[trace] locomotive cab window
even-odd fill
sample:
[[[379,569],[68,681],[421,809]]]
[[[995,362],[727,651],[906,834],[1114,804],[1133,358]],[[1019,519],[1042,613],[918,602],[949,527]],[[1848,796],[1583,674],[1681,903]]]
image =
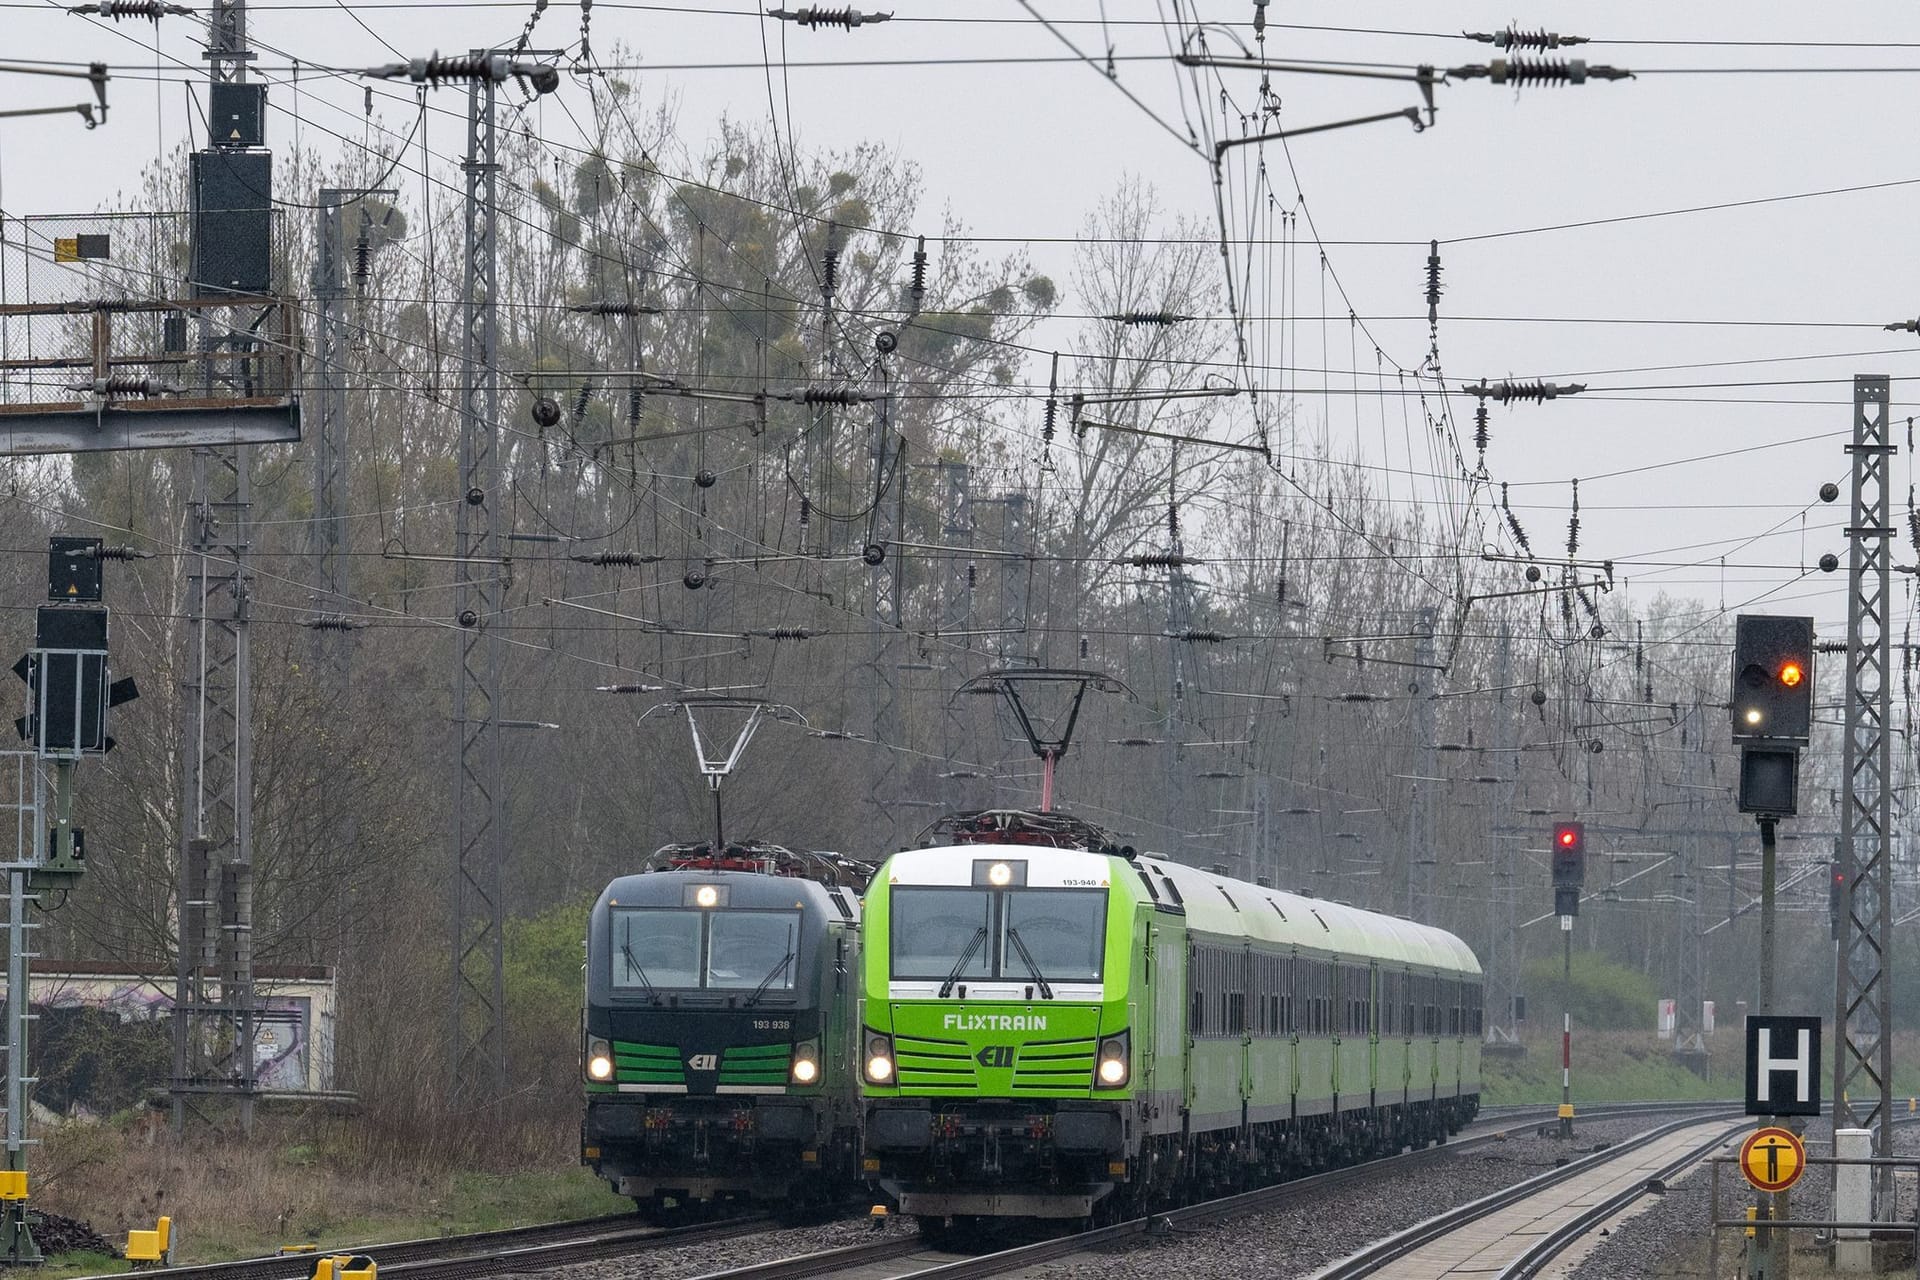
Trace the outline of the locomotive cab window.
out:
[[[891,970],[895,979],[939,981],[994,979],[1006,981],[1099,982],[1103,975],[1107,891],[1030,887],[986,888],[895,885],[891,892]]]
[[[785,910],[700,911],[679,909],[616,908],[611,914],[611,983],[616,995],[642,995],[663,989],[708,989],[783,992],[793,990],[797,965],[800,912]]]

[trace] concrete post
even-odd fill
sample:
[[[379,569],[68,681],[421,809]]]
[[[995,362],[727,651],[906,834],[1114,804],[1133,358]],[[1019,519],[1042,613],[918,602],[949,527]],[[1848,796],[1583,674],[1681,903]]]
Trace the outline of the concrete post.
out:
[[[1837,1164],[1833,1206],[1834,1220],[1842,1222],[1864,1222],[1872,1220],[1872,1166],[1863,1163],[1847,1164]],[[1867,1231],[1855,1228],[1837,1230],[1834,1252],[1834,1269],[1837,1274],[1867,1274],[1873,1272],[1872,1243]],[[1834,1135],[1836,1160],[1866,1161],[1872,1154],[1872,1130],[1859,1128],[1838,1128]]]

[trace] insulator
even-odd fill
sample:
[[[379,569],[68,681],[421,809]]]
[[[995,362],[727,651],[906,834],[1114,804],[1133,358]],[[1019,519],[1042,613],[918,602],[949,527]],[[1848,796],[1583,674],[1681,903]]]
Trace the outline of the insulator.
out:
[[[1084,661],[1088,659],[1090,655],[1090,641],[1083,636],[1079,641],[1078,651],[1080,659]]]
[[[1143,326],[1168,326],[1193,320],[1194,316],[1163,310],[1158,311],[1131,311],[1108,314],[1101,318],[1122,325]]]
[[[805,28],[836,27],[849,30],[865,24],[885,22],[892,17],[891,13],[866,13],[853,8],[836,9],[808,6],[791,11],[778,8],[766,11],[769,17],[790,21]]]
[[[1441,277],[1442,270],[1437,241],[1432,239],[1426,267],[1426,300],[1428,305],[1430,325],[1437,323],[1437,309],[1442,292]]]
[[[1568,545],[1568,556],[1577,555],[1578,550],[1580,525],[1578,487],[1578,482],[1576,478],[1573,482],[1573,494],[1569,524]]]
[[[798,516],[798,522],[801,528],[805,528],[810,524],[811,514],[811,502],[809,497],[802,495],[800,502],[800,508]]]
[[[1591,79],[1617,80],[1632,77],[1632,73],[1623,69],[1600,65],[1590,65],[1580,59],[1564,60],[1514,58],[1494,60],[1485,67],[1466,67],[1449,70],[1448,75],[1468,79],[1484,76],[1492,83],[1498,85],[1511,84],[1517,87],[1571,84],[1580,85]]]
[[[1920,551],[1920,510],[1911,506],[1908,515],[1910,538],[1917,551]]]
[[[826,405],[849,406],[864,402],[867,396],[851,387],[810,386],[790,393],[781,398],[807,405]]]
[[[909,288],[909,295],[913,310],[917,314],[920,310],[926,292],[928,262],[925,237],[921,235],[917,242],[917,247],[912,260],[912,271]]]
[[[1050,398],[1045,405],[1043,419],[1042,435],[1044,443],[1051,444],[1054,438],[1058,409],[1058,401]]]
[[[364,292],[370,276],[371,241],[366,227],[362,226],[357,233],[354,248],[354,259],[351,271],[351,277],[357,290]]]
[[[571,304],[566,309],[575,313],[607,317],[658,315],[660,309],[653,306],[631,302],[605,301],[598,301],[589,303]]]
[[[89,548],[88,554],[96,560],[121,562],[152,558],[153,553],[143,551],[127,545],[109,546],[102,545],[96,548]]]
[[[1541,402],[1586,391],[1585,384],[1554,384],[1541,381],[1523,382],[1502,381],[1495,383],[1484,383],[1463,387],[1466,393],[1504,403],[1525,402]]]
[[[591,404],[592,395],[594,388],[593,382],[589,380],[582,383],[576,395],[573,408],[573,416],[576,422],[584,419]]]
[[[1180,537],[1179,508],[1177,502],[1168,502],[1167,520],[1169,539],[1177,544]]]
[[[87,4],[68,9],[72,14],[97,14],[101,17],[116,21],[125,18],[142,18],[156,22],[164,15],[190,15],[195,11],[184,6],[160,2],[160,0],[99,0],[98,4]]]
[[[641,419],[644,402],[644,390],[641,384],[636,382],[628,387],[626,420],[630,429],[637,431]]]
[[[574,561],[597,566],[636,566],[657,563],[665,558],[659,555],[640,553],[632,551],[602,551],[569,557]]]
[[[177,388],[156,379],[128,374],[115,374],[102,378],[96,378],[84,383],[72,384],[73,389],[91,393],[100,397],[150,397],[177,392]]]
[[[1484,462],[1484,455],[1490,441],[1487,401],[1483,397],[1478,400],[1475,415],[1475,425],[1474,440],[1476,449]]]
[[[966,585],[969,590],[974,590],[977,586],[977,566],[971,563],[967,565]]]
[[[437,55],[430,58],[410,60],[405,69],[408,78],[415,83],[428,83],[436,86],[443,81],[492,79],[494,69],[492,55],[480,55],[456,57],[441,57]]]
[[[308,620],[304,625],[313,631],[348,632],[361,628],[364,624],[355,622],[342,615],[327,614]]]
[[[1517,544],[1529,558],[1533,555],[1528,538],[1510,508],[1508,498],[1508,487],[1506,482],[1501,483],[1501,508],[1509,528]]]
[[[1254,0],[1254,11],[1253,28],[1257,38],[1264,35],[1266,24],[1266,7],[1270,0]]]
[[[1178,568],[1201,563],[1177,551],[1162,553],[1144,553],[1131,557],[1127,562],[1132,566],[1138,568]]]
[[[1218,644],[1223,643],[1228,639],[1227,635],[1217,630],[1189,628],[1177,634],[1171,638],[1187,642],[1196,643]]]
[[[837,224],[830,224],[827,243],[823,251],[823,268],[820,286],[823,297],[830,299],[834,295],[837,283],[838,265],[840,249],[837,243]]]
[[[1523,49],[1546,50],[1589,43],[1589,37],[1565,36],[1544,30],[1526,31],[1510,26],[1502,31],[1490,33],[1462,33],[1469,39],[1492,44],[1502,49]]]
[[[777,640],[806,640],[812,638],[814,633],[805,627],[774,627],[748,631],[747,636]]]

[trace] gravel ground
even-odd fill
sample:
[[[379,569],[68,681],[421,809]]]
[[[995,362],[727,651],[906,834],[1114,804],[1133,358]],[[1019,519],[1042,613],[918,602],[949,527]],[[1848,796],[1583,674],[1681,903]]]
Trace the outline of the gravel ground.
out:
[[[1706,1222],[1710,1182],[1707,1172],[1701,1168],[1676,1184],[1644,1211],[1620,1223],[1592,1253],[1570,1272],[1571,1280],[1642,1280],[1647,1277],[1705,1277],[1709,1276]],[[1830,1216],[1829,1173],[1827,1166],[1813,1166],[1790,1195],[1790,1211],[1795,1218],[1819,1219]],[[1753,1200],[1737,1170],[1729,1166],[1721,1169],[1721,1214],[1734,1218]],[[1813,1244],[1809,1233],[1797,1233],[1795,1269],[1825,1275],[1825,1250]],[[1719,1278],[1740,1276],[1743,1237],[1735,1231],[1722,1233]],[[1826,1119],[1810,1119],[1804,1135],[1812,1155],[1830,1155],[1830,1124]],[[1894,1130],[1896,1155],[1920,1155],[1920,1131],[1906,1125]],[[1911,1222],[1915,1211],[1913,1179],[1901,1178],[1900,1216]],[[1911,1258],[1895,1263],[1895,1271],[1910,1267]]]
[[[1530,1136],[1459,1153],[1436,1167],[1383,1171],[1361,1182],[1319,1192],[1284,1207],[1177,1232],[1174,1236],[1133,1242],[1102,1253],[1097,1266],[1101,1280],[1167,1280],[1171,1277],[1257,1277],[1274,1280],[1305,1276],[1379,1238],[1548,1170],[1569,1154],[1567,1146],[1553,1139]],[[1583,1155],[1601,1142],[1619,1141],[1660,1122],[1643,1118],[1581,1121],[1572,1152]],[[1080,1280],[1089,1273],[1085,1257],[1038,1266],[1023,1274],[1040,1280]]]
[[[873,1240],[873,1229],[864,1218],[812,1226],[771,1230],[726,1240],[657,1249],[623,1258],[608,1259],[535,1273],[553,1280],[675,1280]],[[912,1230],[912,1226],[895,1224],[889,1230],[903,1235]]]
[[[1570,1152],[1554,1139],[1528,1136],[1458,1154],[1422,1170],[1384,1171],[1360,1183],[1317,1193],[1294,1205],[1186,1231],[1168,1239],[1139,1240],[1102,1253],[1098,1270],[1103,1280],[1162,1280],[1185,1276],[1258,1276],[1275,1280],[1303,1276],[1377,1238],[1551,1168]],[[772,1230],[731,1240],[648,1251],[624,1260],[607,1260],[539,1273],[551,1280],[673,1280],[868,1241],[874,1234],[866,1219],[855,1219],[817,1226]],[[1643,1131],[1659,1119],[1582,1120],[1573,1148],[1575,1155]],[[1085,1257],[1039,1266],[1024,1274],[1049,1280],[1079,1280],[1087,1274]],[[910,1220],[889,1226],[895,1235],[913,1231]]]

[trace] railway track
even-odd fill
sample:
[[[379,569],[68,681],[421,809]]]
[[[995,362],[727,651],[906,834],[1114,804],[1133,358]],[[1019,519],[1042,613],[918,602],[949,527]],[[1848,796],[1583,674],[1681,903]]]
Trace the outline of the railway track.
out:
[[[762,1214],[669,1229],[639,1225],[629,1214],[487,1232],[326,1249],[328,1253],[364,1253],[377,1259],[382,1273],[400,1280],[476,1280],[480,1277],[550,1269],[666,1248],[733,1239],[767,1229],[768,1221]],[[1002,1274],[1145,1233],[1150,1220],[1141,1219],[977,1257],[938,1252],[917,1236],[902,1232],[869,1242],[723,1272],[731,1280],[792,1280],[823,1275],[862,1280],[924,1275],[929,1280],[958,1280]],[[1295,1180],[1157,1215],[1154,1222],[1190,1225],[1281,1205],[1292,1199],[1377,1175],[1386,1166],[1404,1168],[1531,1131],[1554,1118],[1553,1109],[1501,1108],[1443,1145]],[[160,1269],[147,1273],[157,1280],[302,1280],[311,1270],[310,1254],[293,1254]],[[1659,1115],[1720,1104],[1627,1103],[1592,1106],[1581,1113],[1589,1119]]]
[[[1322,1269],[1313,1280],[1360,1280],[1364,1277],[1389,1277],[1393,1280],[1432,1280],[1463,1273],[1519,1280],[1531,1276],[1593,1227],[1649,1192],[1649,1183],[1674,1177],[1750,1126],[1751,1120],[1724,1115],[1675,1121],[1494,1194],[1456,1208],[1378,1242]]]
[[[325,1254],[352,1253],[375,1257],[382,1272],[409,1276],[417,1280],[446,1280],[540,1269],[740,1236],[764,1229],[767,1217],[755,1214],[680,1227],[639,1226],[632,1215],[616,1215],[475,1233],[325,1249]],[[224,1262],[162,1268],[142,1273],[160,1280],[295,1280],[311,1273],[313,1253],[293,1253]],[[82,1280],[116,1280],[110,1275]]]
[[[977,1256],[962,1256],[936,1249],[917,1237],[896,1237],[711,1273],[695,1280],[807,1280],[813,1276],[840,1280],[973,1280],[1006,1275],[1157,1231],[1185,1227],[1275,1208],[1300,1198],[1376,1177],[1386,1168],[1405,1169],[1530,1132],[1556,1113],[1537,1109],[1525,1119],[1508,1115],[1482,1133],[1461,1135],[1445,1146],[1429,1147],[1105,1227]],[[1702,1110],[1702,1104],[1648,1104],[1596,1109],[1594,1114],[1613,1118]],[[1625,1143],[1544,1176],[1558,1176],[1629,1147]],[[1655,1129],[1656,1134],[1703,1123],[1698,1117]],[[1635,1185],[1643,1188],[1644,1176]]]

